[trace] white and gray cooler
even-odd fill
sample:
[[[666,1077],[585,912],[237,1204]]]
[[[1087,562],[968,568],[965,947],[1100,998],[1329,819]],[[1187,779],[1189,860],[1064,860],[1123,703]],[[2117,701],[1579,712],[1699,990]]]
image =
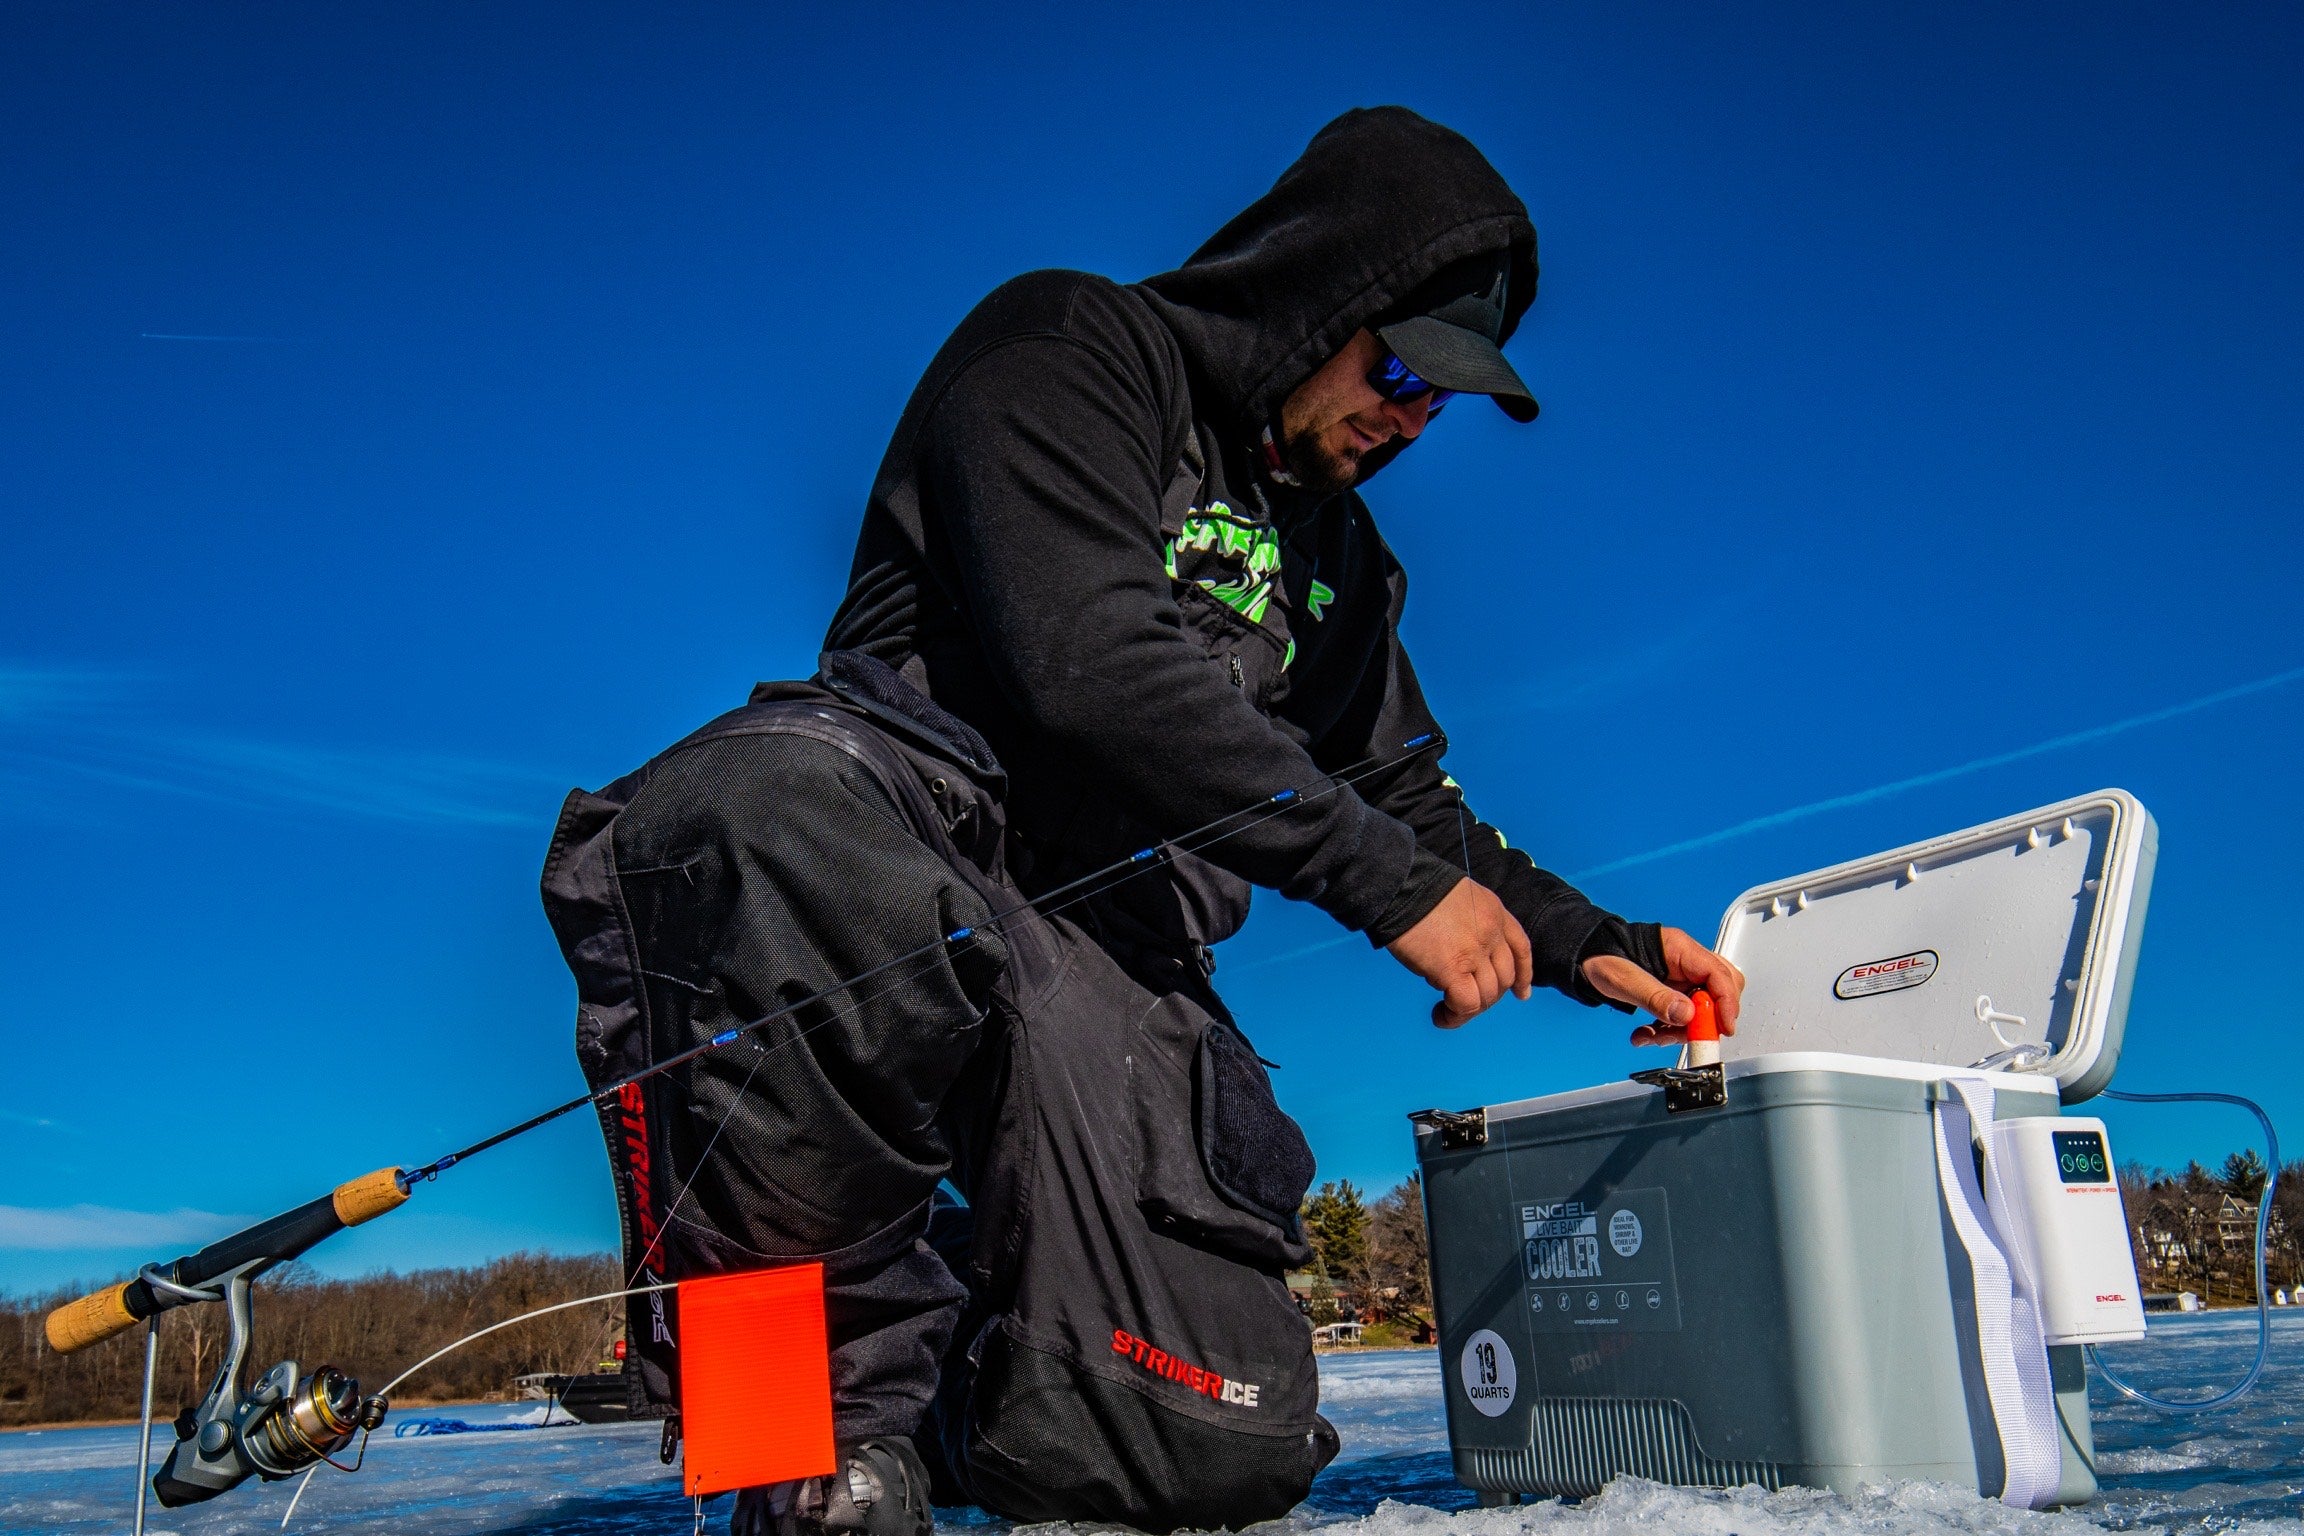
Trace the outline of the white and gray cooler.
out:
[[[1741,1021],[1714,1076],[1691,1069],[1413,1120],[1426,1200],[1450,1437],[1458,1476],[1491,1504],[1536,1495],[1590,1495],[1618,1474],[1682,1485],[1855,1488],[1907,1477],[1963,1485],[2031,1507],[2085,1501],[2097,1487],[2080,1342],[2139,1336],[2143,1318],[2134,1285],[2083,1277],[2078,1303],[2045,1297],[2005,1180],[1975,1154],[1998,1122],[2055,1115],[2107,1085],[2119,1052],[2156,848],[2153,820],[2126,792],[2112,790],[1746,892],[1727,911],[1717,948],[1748,976]],[[2090,1219],[2102,1248],[2119,1202],[2100,1122],[2073,1121],[2052,1139],[2064,1162],[2034,1203]]]

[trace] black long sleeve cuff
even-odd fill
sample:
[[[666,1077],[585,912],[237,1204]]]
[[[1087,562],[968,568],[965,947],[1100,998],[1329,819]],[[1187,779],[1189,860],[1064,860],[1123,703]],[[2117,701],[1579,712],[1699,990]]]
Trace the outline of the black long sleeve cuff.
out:
[[[1627,1013],[1635,1011],[1632,1006],[1599,994],[1583,976],[1583,962],[1596,956],[1609,955],[1629,959],[1659,981],[1669,981],[1669,971],[1661,941],[1661,926],[1654,923],[1630,922],[1603,912],[1584,940],[1573,963],[1574,990],[1569,994],[1590,1005],[1605,1005]]]
[[[1466,876],[1464,871],[1419,846],[1415,851],[1407,879],[1377,919],[1364,928],[1373,947],[1383,948],[1403,935],[1429,914]]]

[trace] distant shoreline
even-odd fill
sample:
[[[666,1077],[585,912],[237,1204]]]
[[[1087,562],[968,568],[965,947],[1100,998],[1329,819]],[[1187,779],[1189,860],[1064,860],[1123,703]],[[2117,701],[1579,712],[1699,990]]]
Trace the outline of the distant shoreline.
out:
[[[136,1427],[142,1420],[137,1416],[46,1421],[0,1426],[0,1434],[40,1432],[52,1430],[111,1427]],[[494,1406],[520,1402],[527,1399],[481,1398],[465,1398],[438,1400],[411,1398],[392,1403],[393,1413],[404,1409],[431,1409],[471,1406]],[[169,1430],[172,1415],[162,1415],[156,1406],[153,1421],[155,1454],[163,1448],[163,1431]]]

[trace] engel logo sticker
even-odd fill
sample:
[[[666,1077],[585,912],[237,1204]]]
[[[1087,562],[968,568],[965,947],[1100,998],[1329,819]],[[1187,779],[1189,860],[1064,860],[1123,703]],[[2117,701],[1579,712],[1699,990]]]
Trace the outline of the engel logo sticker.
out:
[[[1857,964],[1840,973],[1833,986],[1834,995],[1844,1001],[1922,985],[1934,975],[1940,959],[1934,950],[1922,950],[1899,956]]]
[[[1516,1365],[1508,1345],[1494,1330],[1482,1329],[1467,1340],[1460,1358],[1460,1377],[1465,1392],[1474,1407],[1484,1416],[1495,1417],[1509,1410],[1516,1390]]]

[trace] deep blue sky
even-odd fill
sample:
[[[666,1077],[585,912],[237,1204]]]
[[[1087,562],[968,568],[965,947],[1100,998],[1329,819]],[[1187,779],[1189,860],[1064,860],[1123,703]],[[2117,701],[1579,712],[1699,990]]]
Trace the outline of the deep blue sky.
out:
[[[1643,862],[1617,862],[1773,814],[2087,732],[2304,668],[2297,618],[2304,435],[2304,18],[2292,7],[1555,5],[912,12],[552,6],[7,6],[0,20],[0,944],[0,1287],[109,1275],[385,1162],[417,1162],[573,1092],[572,992],[537,906],[534,877],[560,793],[615,776],[769,677],[805,674],[838,593],[868,478],[916,373],[974,298],[1021,269],[1068,264],[1130,278],[1175,264],[1345,106],[1403,101],[1473,136],[1530,203],[1542,235],[1543,291],[1512,351],[1546,405],[1533,428],[1463,405],[1370,490],[1414,585],[1406,632],[1476,805],[1526,847],[1617,909],[1710,933],[1743,887],[2112,783],[2158,814],[2164,846],[2122,1085],[2252,1087],[2297,1132],[2303,679]],[[1219,973],[1332,1175],[1383,1187],[1410,1166],[1405,1110],[1582,1086],[1636,1067],[1621,1020],[1544,997],[1439,1036],[1420,985],[1312,912],[1267,896]],[[613,1212],[595,1130],[575,1117],[455,1172],[404,1212],[313,1254],[339,1272],[609,1244]],[[2220,1159],[2249,1129],[2238,1114],[2109,1111],[2123,1157]]]

